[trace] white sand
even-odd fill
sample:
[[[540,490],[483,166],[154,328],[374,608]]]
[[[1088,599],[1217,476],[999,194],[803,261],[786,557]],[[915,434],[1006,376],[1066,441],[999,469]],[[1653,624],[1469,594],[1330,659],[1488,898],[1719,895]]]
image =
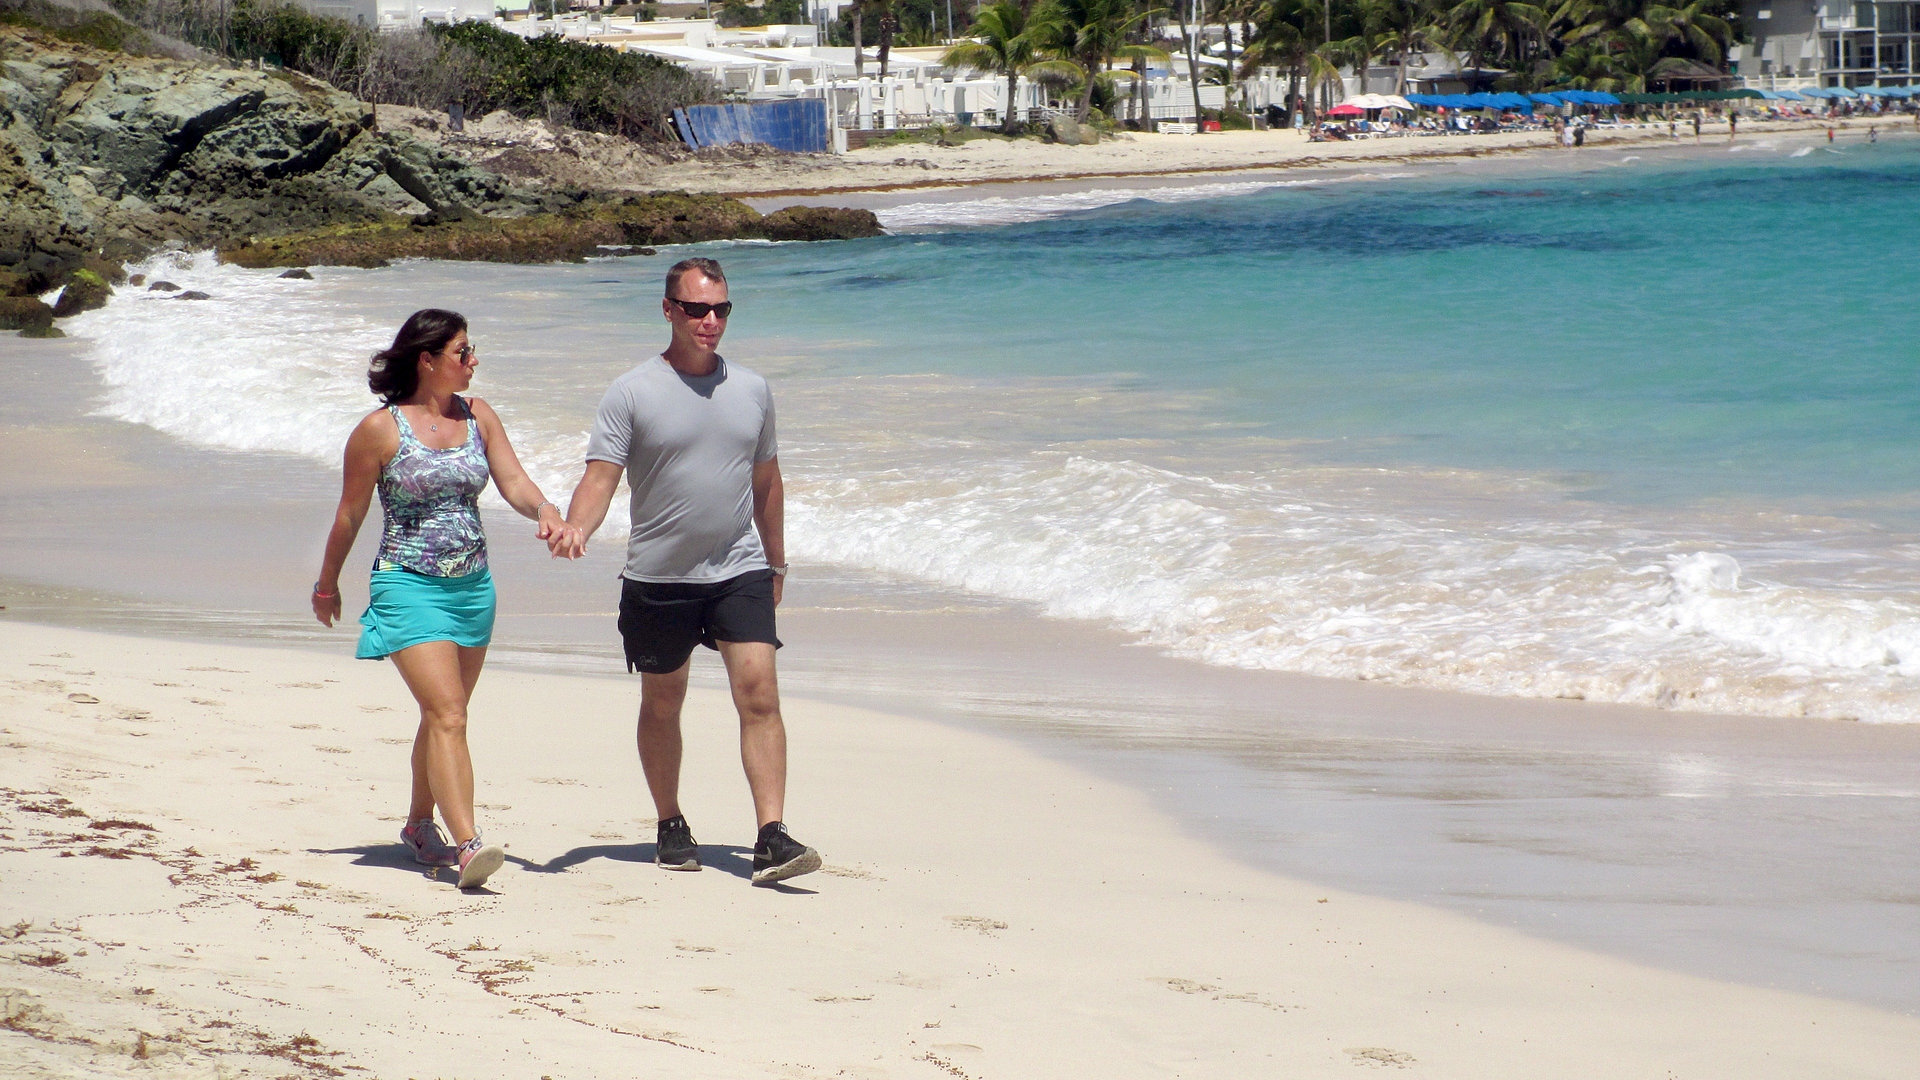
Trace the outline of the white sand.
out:
[[[1346,1077],[1386,1068],[1421,1077],[1899,1077],[1920,1059],[1920,1018],[1648,969],[1418,906],[1347,895],[1252,870],[1176,831],[1141,795],[991,737],[901,718],[790,700],[794,831],[823,850],[829,869],[776,890],[744,881],[752,825],[725,699],[697,691],[689,703],[687,806],[709,866],[697,875],[652,867],[650,815],[631,747],[632,681],[492,672],[483,679],[471,721],[484,825],[511,853],[488,893],[467,895],[405,863],[393,836],[404,807],[411,706],[389,666],[294,650],[197,645],[0,622],[0,1073],[10,1076],[753,1077]]]
[[[1086,146],[1063,146],[1032,139],[980,139],[949,146],[918,142],[868,146],[843,155],[779,153],[762,148],[731,147],[694,154],[677,147],[645,147],[614,136],[566,130],[497,113],[469,122],[464,135],[451,135],[439,114],[397,106],[381,106],[382,123],[437,143],[468,160],[522,180],[614,190],[678,189],[765,198],[1046,180],[1063,181],[1128,177],[1173,177],[1279,169],[1370,168],[1526,154],[1563,156],[1574,161],[1583,151],[1561,149],[1550,130],[1467,135],[1390,137],[1315,143],[1295,131],[1230,131],[1195,135],[1120,133]],[[1586,147],[1696,148],[1690,125],[1683,123],[1684,138],[1672,140],[1664,123],[1591,129]],[[1750,144],[1783,134],[1825,132],[1824,122],[1744,120],[1739,139]],[[1729,144],[1724,121],[1707,123],[1698,146],[1722,150]],[[1838,121],[1847,138],[1864,138],[1868,120]],[[1891,134],[1903,129],[1898,121],[1878,121]]]

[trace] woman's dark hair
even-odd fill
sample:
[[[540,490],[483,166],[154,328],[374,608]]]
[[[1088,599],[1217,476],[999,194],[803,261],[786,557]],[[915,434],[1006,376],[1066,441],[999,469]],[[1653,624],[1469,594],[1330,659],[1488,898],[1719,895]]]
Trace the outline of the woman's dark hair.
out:
[[[439,353],[457,335],[467,329],[467,321],[459,313],[438,309],[422,309],[412,314],[398,331],[391,346],[373,355],[368,371],[368,383],[372,392],[389,404],[398,403],[412,396],[419,386],[418,357],[422,352]]]

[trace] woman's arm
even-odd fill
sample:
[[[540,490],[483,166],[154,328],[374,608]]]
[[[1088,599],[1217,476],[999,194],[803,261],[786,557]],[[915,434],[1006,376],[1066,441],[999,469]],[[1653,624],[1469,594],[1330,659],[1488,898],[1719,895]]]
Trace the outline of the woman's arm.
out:
[[[398,450],[398,429],[389,413],[382,408],[362,419],[349,437],[344,454],[342,493],[328,537],[322,565],[311,596],[312,608],[318,620],[330,628],[340,618],[342,607],[338,577],[369,508],[371,499],[381,468]]]
[[[479,425],[485,442],[489,468],[494,482],[502,497],[519,513],[538,522],[537,538],[545,540],[566,526],[565,520],[558,507],[547,499],[520,463],[497,413],[483,399],[467,398],[468,402]]]

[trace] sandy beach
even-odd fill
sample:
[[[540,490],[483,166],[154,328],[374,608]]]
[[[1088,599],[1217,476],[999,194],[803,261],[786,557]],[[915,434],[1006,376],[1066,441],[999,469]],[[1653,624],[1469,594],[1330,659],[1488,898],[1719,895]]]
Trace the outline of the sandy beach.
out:
[[[487,891],[467,895],[407,864],[395,842],[413,719],[388,668],[308,651],[148,640],[8,622],[0,627],[8,766],[0,809],[4,867],[0,1050],[17,1076],[353,1075],[474,1077],[599,1075],[959,1077],[1353,1075],[1379,1070],[1429,1077],[1901,1077],[1920,1048],[1920,1020],[1870,1008],[1657,971],[1413,905],[1349,895],[1247,868],[1185,834],[1138,793],[1000,738],[845,707],[791,700],[795,779],[790,816],[827,857],[826,871],[772,890],[747,885],[745,798],[723,697],[704,691],[689,702],[689,813],[706,845],[707,872],[669,875],[650,865],[650,830],[630,742],[633,687],[622,680],[489,671],[474,704],[473,727],[482,820],[511,858]]]
[[[1293,131],[1228,131],[1198,135],[1122,132],[1092,145],[1068,146],[1027,139],[982,138],[952,145],[921,142],[865,146],[840,155],[791,155],[740,146],[692,153],[677,149],[647,149],[612,136],[549,127],[497,113],[469,122],[461,135],[449,133],[439,115],[400,106],[381,106],[381,123],[443,146],[466,159],[512,177],[614,190],[682,189],[773,201],[813,197],[1041,181],[1070,182],[1098,179],[1207,177],[1223,174],[1391,167],[1543,155],[1578,155],[1559,146],[1551,130],[1511,131],[1471,135],[1390,137],[1316,143]],[[1683,121],[1684,137],[1673,139],[1663,122],[1591,128],[1584,148],[1695,148],[1696,141]],[[1824,132],[1826,124],[1809,120],[1749,121],[1738,138],[1753,144],[1783,134]],[[1724,122],[1709,122],[1698,145],[1723,148],[1729,143]],[[1839,121],[1837,127],[1849,137],[1864,136],[1865,121]]]
[[[510,857],[487,891],[467,895],[407,862],[395,838],[405,802],[412,705],[389,665],[351,661],[348,632],[322,632],[299,608],[338,485],[335,468],[288,453],[215,451],[104,414],[86,340],[0,344],[0,802],[0,1076],[587,1076],[1134,1077],[1905,1077],[1920,1051],[1914,870],[1896,858],[1916,822],[1920,728],[1478,696],[1266,671],[1225,671],[1141,649],[1122,631],[799,557],[781,626],[793,764],[789,819],[828,867],[775,890],[747,884],[752,826],[729,707],[706,656],[689,703],[687,803],[709,869],[672,875],[652,865],[652,814],[632,748],[637,685],[612,672],[609,594],[620,545],[602,542],[585,565],[553,565],[499,506],[485,510],[503,595],[501,631],[472,713],[481,824]],[[781,175],[753,161],[668,163],[742,192],[809,190],[828,202],[922,199],[919,174],[1050,191],[1242,174],[1289,133],[1247,133],[1066,148],[1027,143],[868,149]],[[1496,136],[1309,145],[1277,167],[1368,169],[1389,149],[1503,147],[1553,166],[1574,155]]]

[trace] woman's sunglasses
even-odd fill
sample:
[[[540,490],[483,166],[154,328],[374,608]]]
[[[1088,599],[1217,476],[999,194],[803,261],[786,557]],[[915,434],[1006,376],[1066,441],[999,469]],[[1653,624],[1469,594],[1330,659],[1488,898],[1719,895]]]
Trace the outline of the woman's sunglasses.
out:
[[[733,306],[730,300],[715,304],[711,304],[681,300],[677,298],[667,297],[666,299],[680,308],[689,319],[701,319],[711,312],[721,319],[728,318]]]

